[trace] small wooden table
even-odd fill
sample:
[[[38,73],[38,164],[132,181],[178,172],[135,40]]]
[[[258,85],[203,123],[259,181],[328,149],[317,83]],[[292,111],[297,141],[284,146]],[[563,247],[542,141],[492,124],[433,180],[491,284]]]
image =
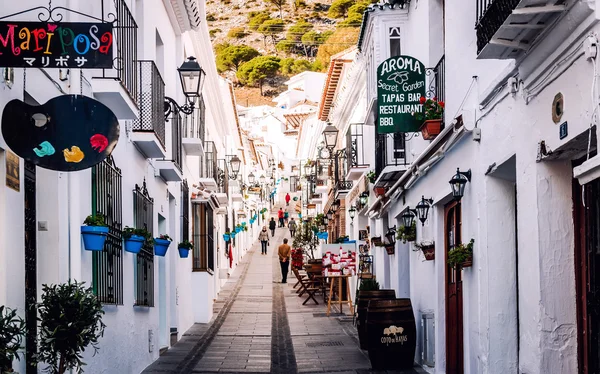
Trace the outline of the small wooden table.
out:
[[[349,279],[351,277],[350,273],[345,275],[329,275],[328,278],[331,278],[328,302],[327,312],[327,316],[331,315],[330,314],[332,300],[334,293],[334,283],[337,278],[338,283],[337,292],[337,298],[334,304],[338,304],[340,309],[340,313],[342,313],[343,304],[348,304],[351,311],[353,307],[351,299],[351,293]],[[347,294],[347,299],[343,301],[342,294],[342,279],[346,278]]]

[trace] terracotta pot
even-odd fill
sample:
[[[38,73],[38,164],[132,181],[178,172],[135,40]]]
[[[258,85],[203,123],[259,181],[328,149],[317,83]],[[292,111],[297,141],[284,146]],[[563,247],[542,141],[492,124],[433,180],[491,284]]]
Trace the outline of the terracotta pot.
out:
[[[442,119],[437,119],[433,120],[426,120],[422,125],[420,129],[424,140],[431,140],[435,138],[441,131],[442,121]]]
[[[466,261],[461,264],[461,267],[465,268],[466,267],[472,267],[472,257],[468,257],[470,258],[466,260]]]
[[[435,247],[433,246],[429,246],[425,247],[422,247],[421,249],[425,257],[426,262],[427,261],[430,261],[435,259]]]
[[[385,248],[388,255],[393,255],[395,252],[395,246],[393,245],[386,245]]]
[[[374,191],[377,196],[379,196],[384,195],[386,192],[386,188],[384,187],[377,187],[373,189],[375,190]]]
[[[381,238],[382,237],[373,237],[372,236],[371,241],[374,246],[381,246],[382,243]]]

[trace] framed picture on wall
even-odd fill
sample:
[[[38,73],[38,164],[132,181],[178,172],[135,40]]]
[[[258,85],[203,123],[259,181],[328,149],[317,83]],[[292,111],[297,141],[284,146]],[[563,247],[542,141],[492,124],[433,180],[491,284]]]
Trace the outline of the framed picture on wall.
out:
[[[359,230],[359,240],[366,240],[364,239],[368,238],[368,231],[366,230]]]

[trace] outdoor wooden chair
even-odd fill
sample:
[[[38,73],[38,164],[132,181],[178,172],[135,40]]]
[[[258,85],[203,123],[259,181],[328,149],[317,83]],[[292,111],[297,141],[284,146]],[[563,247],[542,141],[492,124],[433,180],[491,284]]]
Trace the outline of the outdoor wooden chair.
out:
[[[312,299],[315,304],[318,305],[318,301],[314,297],[315,292],[319,291],[321,289],[315,285],[315,280],[308,279],[302,277],[297,269],[293,269],[293,273],[294,273],[299,282],[300,288],[299,287],[300,292],[299,292],[298,296],[301,297],[306,293],[308,295],[302,305],[305,305],[308,301]]]
[[[296,275],[297,279],[297,281],[294,285],[293,288],[296,289],[300,284],[301,286],[301,280],[304,279],[309,279],[309,276],[306,274],[301,274],[299,269],[295,268],[294,268],[298,274],[298,275]],[[302,288],[298,288],[295,293],[299,293],[301,289]],[[299,274],[300,278],[298,278],[298,276]]]

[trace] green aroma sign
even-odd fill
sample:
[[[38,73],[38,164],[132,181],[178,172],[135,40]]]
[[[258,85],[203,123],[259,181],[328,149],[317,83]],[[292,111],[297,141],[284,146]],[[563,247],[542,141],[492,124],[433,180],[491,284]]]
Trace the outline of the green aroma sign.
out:
[[[377,82],[378,116],[377,129],[378,133],[417,132],[423,121],[414,120],[413,113],[423,112],[423,106],[420,102],[420,98],[425,96],[425,67],[420,61],[410,56],[396,56],[386,60],[379,65],[377,71]]]

